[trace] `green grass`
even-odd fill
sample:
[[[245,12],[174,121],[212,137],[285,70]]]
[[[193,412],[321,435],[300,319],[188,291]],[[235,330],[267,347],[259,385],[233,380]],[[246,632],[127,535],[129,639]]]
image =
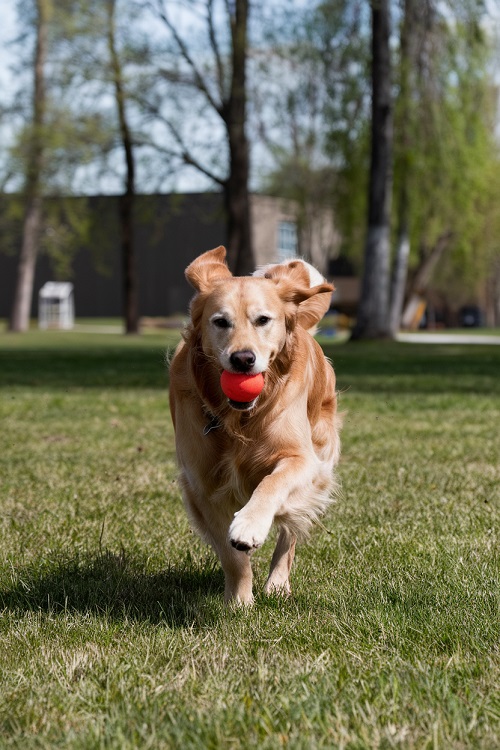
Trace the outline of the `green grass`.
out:
[[[499,585],[500,449],[500,347],[349,344],[325,347],[335,364],[345,417],[341,466],[342,494],[308,544],[299,548],[293,574],[293,597],[284,601],[259,594],[252,610],[226,609],[222,603],[223,579],[215,557],[189,530],[176,484],[173,434],[168,412],[165,350],[175,344],[174,332],[155,333],[139,338],[99,335],[32,332],[22,337],[0,334],[0,525],[0,748],[331,748],[495,748],[500,746],[500,589]],[[254,556],[257,592],[264,585],[272,542]]]

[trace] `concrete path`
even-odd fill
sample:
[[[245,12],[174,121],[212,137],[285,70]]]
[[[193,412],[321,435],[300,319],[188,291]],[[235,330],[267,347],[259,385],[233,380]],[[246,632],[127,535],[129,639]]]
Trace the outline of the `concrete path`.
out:
[[[400,333],[396,337],[398,341],[407,343],[438,344],[465,344],[488,345],[500,345],[500,336],[496,335],[457,333],[435,332],[406,332]]]

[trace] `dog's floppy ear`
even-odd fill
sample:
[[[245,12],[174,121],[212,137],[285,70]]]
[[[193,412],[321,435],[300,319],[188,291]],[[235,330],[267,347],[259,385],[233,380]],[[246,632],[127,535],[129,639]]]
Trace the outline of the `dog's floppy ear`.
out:
[[[283,287],[285,296],[291,297],[285,301],[292,301],[298,305],[297,312],[297,324],[314,334],[316,325],[324,316],[330,307],[331,297],[334,287],[323,280],[321,274],[314,268],[302,260],[281,264],[271,265],[259,270],[255,275],[262,275],[275,281],[278,287]],[[309,295],[299,300],[298,297],[306,293]],[[292,300],[294,293],[298,296]],[[310,286],[316,281],[315,287]]]
[[[226,278],[231,278],[232,274],[225,262],[226,252],[225,247],[220,246],[203,254],[197,258],[186,268],[185,275],[187,280],[197,291],[202,293],[210,290],[216,281]]]
[[[322,292],[316,292],[315,295],[305,300],[299,304],[297,315],[298,323],[304,328],[314,333],[317,324],[329,310],[331,302],[332,293],[335,289],[333,285],[328,284],[328,291]]]
[[[295,260],[293,261],[277,264],[272,264],[262,267],[253,273],[254,276],[263,276],[266,278],[272,279],[276,282],[283,280],[292,281],[298,285],[308,287],[312,286],[308,270],[304,262]],[[323,279],[317,271],[318,281]]]
[[[328,303],[334,289],[333,285],[326,282],[313,287],[296,286],[291,281],[277,281],[276,283],[279,295],[284,302],[292,303],[298,306],[299,310],[305,309],[302,307],[306,302],[311,303],[316,296],[323,295],[328,296]],[[324,300],[322,300],[321,308],[324,309]],[[312,304],[311,311],[312,313]]]

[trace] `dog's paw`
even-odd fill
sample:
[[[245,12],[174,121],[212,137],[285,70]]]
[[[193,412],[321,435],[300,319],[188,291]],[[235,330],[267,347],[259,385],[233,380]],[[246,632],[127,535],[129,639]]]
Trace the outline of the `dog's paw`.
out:
[[[278,574],[274,573],[269,576],[263,591],[268,595],[275,595],[285,597],[289,597],[291,594],[291,586],[288,577],[283,577]]]
[[[228,537],[231,544],[237,550],[249,553],[262,546],[270,530],[272,522],[255,521],[242,511],[235,513],[235,517],[229,529]]]

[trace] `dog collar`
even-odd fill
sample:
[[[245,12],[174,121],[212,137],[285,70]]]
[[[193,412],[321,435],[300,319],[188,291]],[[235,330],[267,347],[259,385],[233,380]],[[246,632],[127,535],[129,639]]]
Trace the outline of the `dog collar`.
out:
[[[204,436],[208,435],[211,431],[220,427],[221,425],[218,418],[214,415],[207,415],[211,417],[211,419],[210,420],[204,428],[203,430],[203,434]]]

